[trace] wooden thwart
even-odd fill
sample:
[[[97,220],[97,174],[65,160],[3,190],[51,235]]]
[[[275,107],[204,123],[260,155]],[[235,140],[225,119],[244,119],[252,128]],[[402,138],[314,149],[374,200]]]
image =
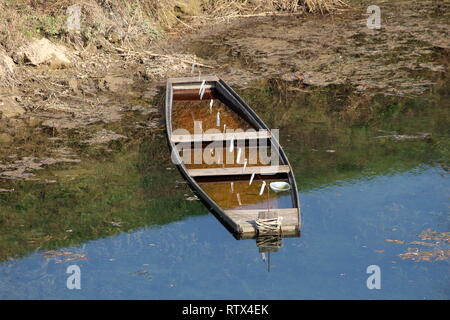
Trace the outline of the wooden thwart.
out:
[[[263,139],[267,139],[271,137],[271,133],[267,130],[262,130],[258,131],[242,132],[218,133],[207,133],[203,134],[183,135],[178,135],[174,134],[170,137],[173,143],[188,142],[207,142],[216,141],[239,140],[246,140]]]
[[[205,176],[216,176],[239,175],[250,175],[254,173],[257,174],[267,174],[288,173],[290,170],[289,166],[285,165],[278,166],[248,166],[244,169],[243,167],[216,168],[200,169],[188,169],[189,175],[194,177]]]
[[[226,213],[244,215],[254,216],[253,215],[257,216],[261,214],[263,212],[267,214],[268,215],[264,217],[272,217],[271,213],[278,213],[278,216],[281,217],[284,215],[295,213],[299,213],[297,208],[277,208],[273,209],[268,210],[266,209],[241,209],[225,210]]]
[[[238,151],[236,151],[240,146],[236,147],[231,152],[229,147],[223,147],[223,144],[219,144],[218,146],[212,145],[207,147],[209,148],[207,149],[202,145],[197,146],[195,145],[189,145],[189,146],[181,144],[176,146],[177,151],[190,152],[192,153],[197,152],[203,152],[207,150],[222,154],[229,153],[234,153]],[[264,154],[270,155],[269,151],[272,145],[247,145],[242,147],[243,156],[247,152],[252,152],[256,154],[263,151],[267,153]]]
[[[202,84],[191,84],[187,85],[174,85],[173,88],[175,90],[185,90],[200,89],[201,85]],[[205,89],[209,89],[213,88],[213,86],[208,84],[206,84],[203,86]]]
[[[221,80],[218,77],[214,76],[202,76],[200,77],[187,77],[175,78],[171,78],[167,79],[168,84],[169,83],[172,83],[173,85],[182,83],[185,84],[189,83],[190,84],[197,83],[202,84],[200,83],[204,80],[207,82],[213,82]]]

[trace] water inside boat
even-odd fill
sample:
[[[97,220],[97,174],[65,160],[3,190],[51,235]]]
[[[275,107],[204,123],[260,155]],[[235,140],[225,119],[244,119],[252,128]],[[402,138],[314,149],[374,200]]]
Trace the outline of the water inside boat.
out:
[[[174,86],[172,108],[172,132],[184,132],[184,134],[198,134],[208,132],[226,133],[239,131],[258,130],[250,123],[223,101],[212,85],[202,92],[200,84],[196,86]],[[219,207],[225,210],[254,210],[258,209],[265,210],[284,209],[295,208],[290,192],[276,192],[269,187],[270,182],[282,182],[289,183],[287,172],[268,174],[242,174],[236,170],[236,174],[224,175],[199,176],[194,178],[198,184]],[[285,165],[278,153],[274,152],[268,139],[242,140],[232,140],[227,140],[202,142],[198,144],[190,143],[180,143],[176,146],[185,166],[191,173],[200,172],[204,169],[216,169],[234,168],[238,170],[251,170],[258,167],[265,167],[270,168],[272,164],[270,160],[276,159],[280,165]]]

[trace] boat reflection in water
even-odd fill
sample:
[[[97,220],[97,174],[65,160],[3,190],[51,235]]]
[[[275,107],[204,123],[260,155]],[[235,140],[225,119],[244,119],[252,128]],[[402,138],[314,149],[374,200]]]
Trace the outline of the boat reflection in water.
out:
[[[270,272],[271,265],[270,256],[272,252],[277,252],[282,246],[282,240],[281,236],[273,235],[264,235],[256,238],[256,244],[259,249],[260,254],[262,259],[267,265],[268,272]]]

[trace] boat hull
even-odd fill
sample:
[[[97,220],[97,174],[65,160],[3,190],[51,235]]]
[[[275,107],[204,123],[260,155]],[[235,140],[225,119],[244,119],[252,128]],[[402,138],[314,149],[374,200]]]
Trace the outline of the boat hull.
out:
[[[214,76],[186,78],[172,78],[167,80],[166,91],[166,128],[168,143],[172,156],[172,160],[183,177],[196,195],[210,212],[233,234],[236,239],[243,239],[254,238],[262,234],[257,222],[263,209],[237,210],[224,209],[215,201],[213,196],[204,190],[199,183],[202,179],[208,179],[206,170],[196,170],[188,169],[181,157],[175,141],[178,141],[173,134],[173,109],[174,99],[185,100],[194,100],[199,87],[203,84],[211,89],[211,95],[202,96],[203,100],[212,98],[212,90],[219,95],[221,101],[231,110],[240,116],[254,128],[261,131],[270,132],[269,128],[249,106],[222,80]],[[290,192],[292,204],[292,208],[271,209],[280,217],[281,224],[278,229],[272,232],[265,231],[264,235],[281,235],[285,237],[296,237],[300,235],[301,221],[300,205],[295,178],[287,157],[275,137],[271,136],[269,140],[272,147],[276,148],[284,168],[288,168],[284,174],[291,187]],[[220,181],[248,178],[249,174],[243,173],[233,176],[237,169],[228,170],[233,174],[225,173],[226,169],[219,170],[223,174]],[[261,169],[261,174],[256,173],[252,176],[267,177]],[[199,172],[201,176],[193,176],[194,171]],[[251,172],[252,167],[242,169]],[[188,143],[194,141],[189,139]],[[217,176],[210,174],[213,178]]]

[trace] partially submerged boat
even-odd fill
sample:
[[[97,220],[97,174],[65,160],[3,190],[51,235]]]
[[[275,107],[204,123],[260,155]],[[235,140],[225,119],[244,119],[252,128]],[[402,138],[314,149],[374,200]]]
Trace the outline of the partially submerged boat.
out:
[[[167,80],[166,93],[166,125],[168,140],[172,153],[172,159],[194,192],[205,205],[237,239],[252,238],[263,236],[299,236],[301,223],[299,200],[296,182],[292,169],[284,152],[279,143],[275,130],[271,131],[251,108],[222,80],[214,76],[171,78]]]

